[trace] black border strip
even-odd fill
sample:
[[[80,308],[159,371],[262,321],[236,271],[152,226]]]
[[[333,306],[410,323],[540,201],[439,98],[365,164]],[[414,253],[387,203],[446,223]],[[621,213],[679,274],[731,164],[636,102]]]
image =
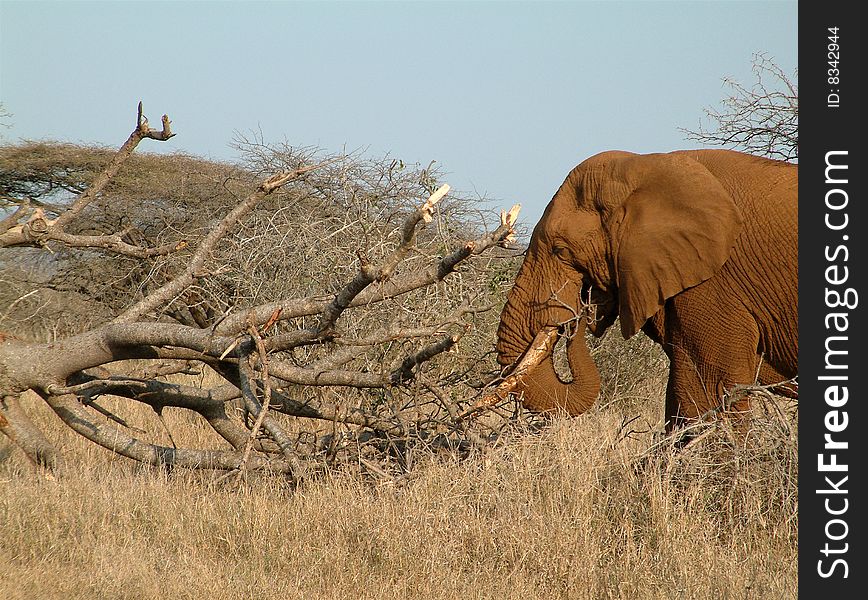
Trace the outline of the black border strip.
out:
[[[868,116],[864,90],[866,24],[856,13],[857,3],[828,2],[799,4],[799,99],[800,107],[799,148],[799,316],[800,334],[799,369],[799,596],[805,598],[863,598],[868,592],[868,533],[865,526],[868,449],[868,397],[865,356],[868,345],[865,316],[868,293],[866,289],[868,221],[865,216],[865,156],[862,124]]]

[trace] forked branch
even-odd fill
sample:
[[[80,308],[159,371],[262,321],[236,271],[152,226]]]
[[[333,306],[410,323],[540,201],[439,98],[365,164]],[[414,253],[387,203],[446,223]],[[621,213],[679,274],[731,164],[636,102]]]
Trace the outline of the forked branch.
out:
[[[138,103],[136,127],[105,168],[71,204],[54,219],[49,218],[41,206],[31,210],[29,201],[22,202],[16,211],[0,223],[0,247],[42,247],[51,242],[77,248],[93,248],[136,258],[148,258],[167,254],[182,249],[185,243],[181,240],[156,247],[143,247],[123,241],[129,231],[122,231],[106,235],[81,235],[68,233],[65,228],[81,215],[82,211],[97,199],[143,139],[148,138],[163,142],[174,136],[170,128],[170,121],[167,115],[162,116],[163,127],[161,131],[150,130],[142,111],[142,102]]]

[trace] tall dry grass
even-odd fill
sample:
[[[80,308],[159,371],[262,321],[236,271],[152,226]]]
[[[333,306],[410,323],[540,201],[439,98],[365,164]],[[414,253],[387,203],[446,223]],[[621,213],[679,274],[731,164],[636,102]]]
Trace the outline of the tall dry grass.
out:
[[[797,595],[796,446],[793,424],[775,413],[762,418],[753,429],[716,426],[697,444],[676,453],[665,445],[649,453],[655,438],[650,433],[630,434],[617,410],[598,410],[577,419],[557,419],[541,432],[518,434],[467,460],[430,455],[400,479],[376,481],[338,470],[293,490],[277,477],[261,476],[238,490],[210,473],[165,472],[121,460],[59,428],[56,418],[38,406],[28,407],[68,459],[61,477],[51,482],[35,475],[17,452],[0,451],[0,598],[309,598],[792,598]],[[174,412],[166,417],[173,434],[187,442],[203,441],[208,432]],[[659,403],[644,407],[651,423]]]

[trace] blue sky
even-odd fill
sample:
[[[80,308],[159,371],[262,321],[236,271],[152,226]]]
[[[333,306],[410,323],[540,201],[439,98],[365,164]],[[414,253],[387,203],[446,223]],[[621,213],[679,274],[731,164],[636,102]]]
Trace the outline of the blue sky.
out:
[[[797,60],[797,5],[796,1],[614,2],[101,2],[0,2],[0,101],[10,116],[0,134],[4,143],[36,138],[119,146],[133,128],[136,102],[141,98],[153,124],[167,111],[178,135],[167,143],[143,142],[141,150],[163,152],[180,151],[230,161],[237,155],[230,145],[236,132],[261,131],[266,140],[321,147],[328,152],[363,149],[371,156],[385,155],[424,165],[435,159],[453,187],[491,199],[490,207],[524,206],[522,221],[533,226],[568,171],[586,157],[611,148],[651,153],[695,146],[678,128],[697,126],[704,107],[716,106],[726,93],[723,76],[751,84],[751,55],[762,51],[791,75]]]

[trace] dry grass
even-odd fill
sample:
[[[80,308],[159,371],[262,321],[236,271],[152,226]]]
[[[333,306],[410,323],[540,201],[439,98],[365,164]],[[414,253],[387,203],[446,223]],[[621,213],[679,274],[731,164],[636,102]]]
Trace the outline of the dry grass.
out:
[[[618,411],[599,410],[577,419],[556,420],[541,433],[519,435],[468,460],[429,457],[398,481],[376,481],[337,471],[292,490],[279,478],[264,475],[237,491],[208,473],[164,472],[131,464],[62,430],[54,416],[33,405],[29,410],[67,456],[67,466],[56,482],[37,477],[16,453],[0,450],[0,598],[250,598],[254,597],[359,598],[794,598],[797,584],[796,447],[792,424],[766,417],[745,437],[718,426],[698,444],[676,454],[665,448],[648,455],[652,434],[626,436]],[[166,418],[176,437],[202,442],[209,433],[174,413]],[[653,422],[656,401],[644,417]]]

